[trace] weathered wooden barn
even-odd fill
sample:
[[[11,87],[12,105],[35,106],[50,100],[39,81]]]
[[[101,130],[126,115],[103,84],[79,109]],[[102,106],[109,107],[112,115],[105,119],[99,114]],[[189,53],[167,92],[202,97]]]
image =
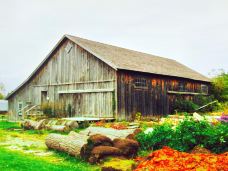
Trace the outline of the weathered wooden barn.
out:
[[[68,35],[65,35],[30,76],[27,80],[6,97],[9,102],[10,120],[21,120],[22,110],[28,113],[33,109],[38,108],[43,103],[51,102],[54,103],[61,103],[64,107],[71,105],[69,117],[87,117],[110,118],[123,119],[130,120],[135,113],[139,112],[144,116],[160,115],[169,113],[171,109],[171,105],[178,94],[189,98],[202,93],[207,94],[210,81],[208,78],[174,60],[156,56],[131,50],[101,43]]]

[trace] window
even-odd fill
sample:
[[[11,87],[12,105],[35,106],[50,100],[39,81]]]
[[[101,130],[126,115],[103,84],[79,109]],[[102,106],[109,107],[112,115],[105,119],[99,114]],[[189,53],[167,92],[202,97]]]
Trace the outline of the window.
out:
[[[21,116],[22,116],[22,112],[23,104],[22,102],[18,102],[18,115]]]
[[[201,92],[207,94],[208,94],[208,86],[203,84],[201,84]]]
[[[143,78],[137,78],[134,80],[134,84],[135,88],[148,88],[147,80]]]
[[[178,91],[182,91],[181,92],[185,91],[185,87],[187,87],[184,85],[187,85],[183,82],[179,82],[178,87]]]

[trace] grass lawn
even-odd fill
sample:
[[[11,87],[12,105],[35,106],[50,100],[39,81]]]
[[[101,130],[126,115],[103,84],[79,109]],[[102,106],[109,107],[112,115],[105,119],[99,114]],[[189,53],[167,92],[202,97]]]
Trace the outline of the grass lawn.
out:
[[[45,145],[44,142],[46,136],[50,132],[46,131],[37,131],[32,130],[28,131],[20,130],[20,124],[11,122],[4,121],[0,121],[0,171],[26,171],[30,170],[37,171],[69,171],[67,170],[76,171],[91,171],[100,170],[98,166],[94,166],[87,163],[78,158],[72,157],[64,153],[60,153],[48,150]],[[37,155],[38,153],[43,155]]]
[[[98,170],[98,168],[90,165],[84,162],[83,162],[79,159],[74,158],[69,156],[65,156],[60,154],[59,158],[64,158],[64,161],[58,162],[54,162],[50,161],[49,162],[47,158],[43,159],[40,158],[35,156],[29,155],[14,151],[10,151],[3,148],[0,148],[0,170],[5,171],[26,171],[30,170],[35,171],[74,171],[72,170],[79,171],[87,171]]]
[[[14,122],[0,121],[0,130],[4,130],[17,129],[21,128],[19,123]]]

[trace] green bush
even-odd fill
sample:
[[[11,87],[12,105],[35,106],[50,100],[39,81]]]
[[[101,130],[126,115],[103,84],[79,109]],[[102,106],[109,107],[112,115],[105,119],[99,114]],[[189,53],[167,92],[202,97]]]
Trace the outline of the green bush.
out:
[[[142,150],[154,149],[153,150],[162,148],[164,146],[170,146],[170,147],[180,151],[184,151],[188,152],[195,146],[199,145],[204,147],[212,151],[212,152],[219,153],[223,152],[228,151],[228,124],[224,123],[219,124],[214,126],[206,121],[201,121],[197,122],[193,120],[189,119],[185,119],[184,121],[177,125],[175,129],[172,129],[172,125],[168,125],[166,124],[155,127],[154,131],[148,134],[142,133],[137,136],[137,140],[138,140],[141,146]]]
[[[174,136],[172,145],[173,147],[174,148],[181,151],[188,151],[190,150],[197,145],[201,145],[205,146],[210,139],[211,137],[211,132],[213,132],[213,126],[211,125],[206,121],[195,122],[195,121],[186,119],[177,126],[175,132],[175,136]]]
[[[174,130],[172,129],[172,125],[165,123],[165,124],[157,126],[155,126],[153,132],[147,134],[143,133],[141,133],[137,135],[137,139],[139,142],[142,149],[145,150],[151,149],[154,150],[162,148],[162,147],[167,145],[171,142],[173,137],[174,137]]]
[[[186,100],[180,97],[178,97],[173,105],[173,114],[175,111],[180,112],[192,112],[199,108],[199,106],[192,101],[190,100]]]
[[[41,110],[43,111],[43,114],[50,118],[53,117],[53,109],[51,104],[47,103],[43,103],[41,106]]]
[[[46,102],[41,104],[41,109],[43,112],[43,114],[50,118],[54,118],[52,117],[59,118],[66,117],[67,115],[67,111],[65,109],[65,105],[61,103],[57,102]]]
[[[203,112],[209,112],[216,111],[221,109],[221,105],[220,104],[213,96],[197,95],[196,97],[195,95],[193,102],[194,100],[194,103],[198,105],[200,107],[210,103],[216,100],[218,102],[209,105],[204,108],[203,108],[198,111]]]
[[[176,112],[174,111],[181,112],[185,112],[190,113],[195,111],[200,107],[208,104],[216,100],[213,96],[197,95],[198,96],[194,96],[193,100],[189,100],[182,98],[184,97],[178,96],[177,98],[173,105],[172,109],[173,109],[172,113]],[[220,103],[216,102],[201,109],[198,111],[205,113],[205,112],[209,112],[216,111],[221,109],[221,107]]]

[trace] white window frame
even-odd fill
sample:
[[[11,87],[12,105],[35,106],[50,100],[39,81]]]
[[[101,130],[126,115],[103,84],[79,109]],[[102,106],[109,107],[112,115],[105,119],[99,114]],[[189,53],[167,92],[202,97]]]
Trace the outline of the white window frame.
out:
[[[21,111],[23,108],[23,102],[18,102],[18,111],[17,112],[19,116],[22,116],[22,111]]]

